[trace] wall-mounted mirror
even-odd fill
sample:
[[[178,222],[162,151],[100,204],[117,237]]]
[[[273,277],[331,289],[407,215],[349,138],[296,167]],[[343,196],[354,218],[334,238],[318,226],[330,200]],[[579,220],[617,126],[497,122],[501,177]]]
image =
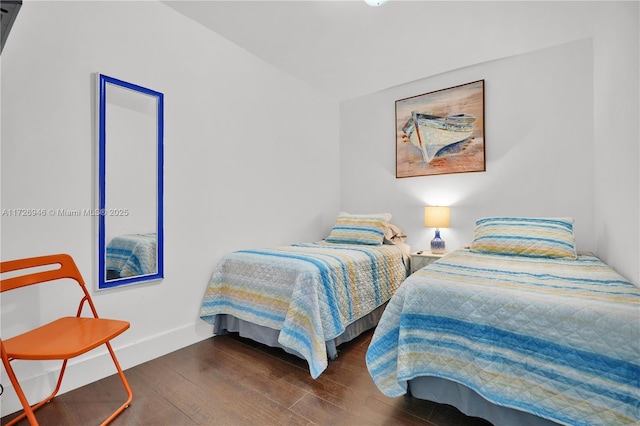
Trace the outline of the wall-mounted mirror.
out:
[[[163,93],[100,74],[98,88],[98,145],[98,209],[96,213],[98,220],[98,290],[163,278]]]

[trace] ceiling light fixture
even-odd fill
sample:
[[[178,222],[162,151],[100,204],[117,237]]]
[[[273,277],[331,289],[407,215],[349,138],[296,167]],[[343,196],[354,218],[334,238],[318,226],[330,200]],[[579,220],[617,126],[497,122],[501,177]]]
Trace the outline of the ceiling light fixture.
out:
[[[386,3],[389,0],[364,0],[366,4],[367,4],[374,7],[380,6]]]

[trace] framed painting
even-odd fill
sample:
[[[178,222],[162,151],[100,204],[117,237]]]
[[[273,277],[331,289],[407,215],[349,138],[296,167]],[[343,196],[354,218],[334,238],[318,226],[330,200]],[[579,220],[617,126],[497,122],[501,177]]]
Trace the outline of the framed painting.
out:
[[[395,103],[396,123],[396,178],[485,171],[486,167],[485,156],[484,119],[484,79],[473,82],[399,100]]]

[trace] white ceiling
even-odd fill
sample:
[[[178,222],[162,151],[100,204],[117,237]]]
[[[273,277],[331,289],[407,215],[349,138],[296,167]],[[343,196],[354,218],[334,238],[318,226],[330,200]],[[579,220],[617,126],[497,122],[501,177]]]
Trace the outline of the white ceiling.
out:
[[[561,15],[566,16],[566,6],[556,14],[554,3],[516,2],[392,0],[379,7],[368,6],[363,0],[323,1],[270,1],[166,0],[165,4],[282,70],[310,84],[334,99],[341,101],[376,92],[394,86],[481,62],[524,52],[558,42],[557,35],[553,35],[553,28],[567,26]]]

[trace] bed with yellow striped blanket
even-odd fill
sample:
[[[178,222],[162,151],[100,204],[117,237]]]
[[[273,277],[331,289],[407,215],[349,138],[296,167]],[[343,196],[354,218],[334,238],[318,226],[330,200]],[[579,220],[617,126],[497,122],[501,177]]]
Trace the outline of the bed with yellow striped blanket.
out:
[[[640,290],[596,257],[586,254],[562,258],[531,257],[483,253],[461,248],[411,275],[391,299],[376,329],[367,353],[367,365],[374,382],[383,393],[392,397],[414,392],[414,383],[423,378],[434,378],[469,390],[489,405],[566,425],[636,425],[640,423]],[[496,424],[524,424],[519,421],[505,421],[487,411],[467,411],[468,403],[451,403],[470,415],[484,417]]]
[[[328,366],[327,342],[332,342],[358,321],[365,318],[374,311],[379,312],[407,276],[404,250],[398,245],[387,244],[373,245],[319,242],[274,248],[236,251],[223,257],[213,272],[205,294],[200,313],[202,319],[217,326],[230,318],[260,327],[258,334],[274,332],[277,345],[307,360],[312,378],[317,378]],[[258,335],[255,340],[269,344],[269,336],[263,340]]]

